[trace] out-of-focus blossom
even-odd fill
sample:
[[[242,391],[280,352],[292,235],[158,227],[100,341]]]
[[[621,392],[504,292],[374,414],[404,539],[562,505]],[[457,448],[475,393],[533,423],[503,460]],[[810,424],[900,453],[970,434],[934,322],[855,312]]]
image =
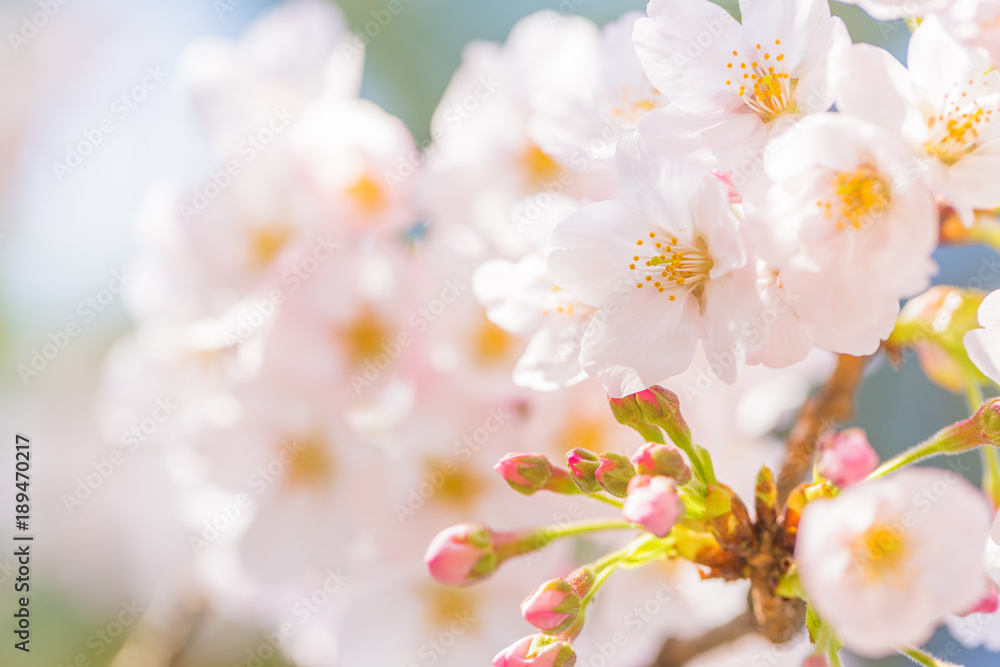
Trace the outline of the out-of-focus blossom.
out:
[[[953,0],[947,9],[937,15],[951,35],[967,46],[984,48],[989,52],[994,64],[1000,62],[1000,0]]]
[[[983,495],[958,475],[938,469],[914,468],[887,478],[852,487],[833,500],[816,500],[806,505],[799,527],[795,555],[802,584],[816,610],[836,631],[849,650],[871,657],[889,654],[894,646],[923,644],[946,614],[962,612],[979,600],[986,589],[986,574],[982,564],[982,545],[988,532],[990,511]]]
[[[881,21],[885,21],[897,19],[916,19],[946,8],[951,0],[843,0],[848,4],[858,5],[874,18]]]

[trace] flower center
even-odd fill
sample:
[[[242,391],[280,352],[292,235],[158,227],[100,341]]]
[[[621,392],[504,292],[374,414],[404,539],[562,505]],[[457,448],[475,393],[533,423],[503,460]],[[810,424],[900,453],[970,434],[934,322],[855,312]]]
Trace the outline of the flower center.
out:
[[[909,558],[909,552],[901,528],[880,523],[874,525],[852,543],[851,547],[854,564],[864,581],[871,584],[880,583],[887,580],[892,584],[905,586],[906,582],[905,566]]]
[[[489,366],[496,365],[504,361],[512,350],[516,342],[514,337],[506,331],[489,320],[483,315],[472,332],[472,353],[475,360],[480,366]]]
[[[374,215],[383,209],[387,203],[382,187],[366,171],[352,184],[346,188],[346,193],[353,198],[356,205],[367,215]]]
[[[353,365],[359,366],[373,359],[384,351],[383,346],[389,339],[391,334],[390,323],[381,317],[371,305],[366,305],[361,308],[359,313],[339,331],[345,351],[347,357]]]
[[[976,76],[954,87],[946,97],[941,113],[928,115],[926,119],[929,131],[929,138],[925,145],[926,150],[949,166],[957,162],[960,158],[976,149],[983,129],[995,120],[1000,112],[1000,94],[995,81],[991,82],[988,74]]]
[[[536,145],[532,143],[526,148],[521,157],[521,162],[529,178],[532,183],[543,183],[557,177],[562,169],[556,161]]]
[[[462,511],[467,512],[474,508],[477,502],[493,480],[478,474],[472,466],[466,465],[458,465],[447,459],[430,456],[425,458],[422,463],[425,479],[440,479],[432,499],[435,503]]]
[[[296,488],[322,486],[334,479],[336,471],[336,466],[334,458],[324,438],[317,434],[312,434],[302,438],[297,438],[282,444],[281,460],[290,459],[287,464],[285,482],[287,487]]]
[[[292,229],[287,225],[279,223],[272,225],[258,227],[250,231],[249,249],[250,261],[256,269],[262,269],[268,266],[271,262],[287,244],[293,235]]]
[[[835,201],[817,201],[817,206],[822,209],[827,219],[836,220],[836,229],[843,229],[849,226],[855,230],[861,230],[868,226],[872,218],[885,212],[892,201],[891,189],[876,169],[869,165],[863,165],[853,172],[840,172],[833,178],[832,187],[836,196]]]
[[[641,289],[647,284],[660,292],[669,292],[669,300],[674,301],[678,295],[684,295],[690,292],[699,295],[713,265],[713,261],[707,252],[707,248],[701,239],[697,239],[690,244],[681,243],[676,237],[658,237],[656,232],[649,232],[649,239],[638,239],[636,243],[640,248],[639,253],[633,256],[629,268],[637,279],[636,288]],[[645,255],[650,251],[655,254]]]
[[[776,49],[774,54],[758,43],[750,59],[741,56],[736,49],[732,53],[737,60],[727,63],[727,69],[732,70],[725,82],[741,98],[748,107],[760,115],[765,122],[769,122],[786,111],[794,111],[792,96],[794,85],[787,72],[778,71],[785,56]],[[775,40],[774,47],[780,47],[781,41]]]

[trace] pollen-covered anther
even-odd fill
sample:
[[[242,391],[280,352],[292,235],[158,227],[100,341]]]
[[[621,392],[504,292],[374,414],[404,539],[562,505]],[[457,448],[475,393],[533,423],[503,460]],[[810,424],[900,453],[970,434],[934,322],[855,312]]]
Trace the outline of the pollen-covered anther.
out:
[[[774,66],[763,67],[771,62],[771,52],[763,50],[762,45],[757,43],[758,58],[747,61],[738,61],[739,69],[744,70],[743,79],[754,83],[751,88],[741,85],[735,91],[748,107],[763,117],[766,122],[792,108],[792,83],[788,73],[776,71]],[[725,81],[727,87],[734,87],[730,78]],[[778,54],[774,60],[780,62],[783,58],[783,54]],[[733,69],[735,64],[731,62],[726,64],[728,69]],[[780,45],[780,40],[775,40],[775,45]],[[733,51],[733,55],[738,57],[738,51]]]
[[[957,85],[948,95],[943,109],[940,113],[927,116],[929,138],[925,145],[926,150],[949,166],[977,148],[984,129],[998,118],[996,113],[1000,113],[1000,102],[994,94],[990,83],[982,76]]]
[[[870,165],[863,165],[854,172],[841,172],[835,175],[831,184],[835,197],[834,201],[817,201],[818,205],[827,219],[834,220],[837,228],[842,229],[849,227],[855,230],[863,230],[876,217],[886,212],[892,201],[891,189],[877,169]]]
[[[674,302],[678,293],[682,295],[699,289],[708,277],[713,264],[703,241],[699,238],[691,242],[682,243],[675,237],[655,241],[655,250],[658,254],[650,255],[642,264],[630,263],[629,268],[639,280],[636,284],[636,288],[642,288],[645,283],[650,283],[660,292],[669,292],[669,300]],[[648,237],[656,239],[656,232],[651,232]],[[640,256],[636,255],[633,259],[638,260]]]

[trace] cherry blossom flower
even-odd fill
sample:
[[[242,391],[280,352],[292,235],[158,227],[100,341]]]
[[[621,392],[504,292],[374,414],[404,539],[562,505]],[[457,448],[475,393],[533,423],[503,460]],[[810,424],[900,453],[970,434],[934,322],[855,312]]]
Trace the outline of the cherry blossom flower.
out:
[[[924,290],[937,267],[930,256],[938,240],[937,210],[932,196],[922,181],[922,169],[905,145],[885,130],[846,114],[821,114],[804,120],[770,151],[764,166],[772,183],[763,195],[753,198],[747,220],[760,255],[766,263],[770,284],[781,296],[770,300],[774,315],[782,320],[771,329],[793,339],[805,336],[822,349],[856,355],[872,354],[892,331],[901,299]],[[791,363],[808,351],[808,346],[792,345],[772,351],[771,364]]]
[[[822,618],[833,626],[848,649],[871,658],[891,652],[893,646],[923,644],[946,614],[962,612],[976,603],[986,591],[986,574],[982,564],[982,549],[990,524],[990,511],[983,495],[955,473],[929,468],[912,468],[883,479],[853,486],[834,499],[813,501],[806,506],[800,523],[795,554],[803,587]]]
[[[637,52],[649,79],[667,98],[671,105],[645,115],[639,130],[657,153],[675,159],[697,159],[711,167],[726,170],[746,165],[764,145],[768,137],[780,133],[802,115],[829,109],[833,100],[826,88],[828,54],[835,43],[850,42],[842,21],[832,16],[827,2],[820,0],[740,0],[741,24],[722,8],[706,0],[653,0],[647,7],[648,18],[637,21],[634,36]]]
[[[893,132],[900,132],[915,152],[928,158],[929,178],[935,190],[948,201],[968,226],[972,223],[974,209],[996,208],[1000,203],[993,175],[1000,172],[1000,76],[982,51],[965,47],[947,34],[936,17],[927,17],[910,38],[906,68],[887,52],[874,46],[859,44],[839,51],[833,79],[839,110],[856,114]]]
[[[1000,0],[954,0],[946,10],[940,12],[937,16],[952,36],[968,46],[985,48],[990,54],[994,64],[1000,62]]]
[[[577,211],[555,229],[548,270],[555,283],[579,300],[598,309],[582,340],[581,363],[587,374],[601,378],[610,395],[618,397],[644,389],[687,368],[700,340],[707,353],[733,351],[742,359],[747,351],[740,330],[761,307],[755,288],[755,271],[738,231],[739,223],[729,208],[728,196],[721,182],[709,174],[660,160],[642,161],[635,133],[623,137],[618,161],[626,165],[623,172],[628,199],[591,204]],[[727,369],[726,378],[731,381],[738,372],[737,364]]]

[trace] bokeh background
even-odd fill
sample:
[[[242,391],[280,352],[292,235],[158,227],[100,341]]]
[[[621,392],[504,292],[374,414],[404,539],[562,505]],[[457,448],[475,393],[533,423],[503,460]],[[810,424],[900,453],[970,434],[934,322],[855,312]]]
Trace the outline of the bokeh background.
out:
[[[38,8],[35,2],[0,2],[0,83],[0,367],[0,413],[4,427],[0,438],[12,441],[14,432],[59,434],[48,440],[35,437],[34,493],[56,492],[43,481],[76,456],[75,447],[92,436],[94,386],[108,348],[132,325],[119,298],[96,316],[38,378],[26,385],[16,372],[34,350],[75,316],[79,302],[99,291],[130,258],[135,213],[149,184],[165,176],[204,173],[213,166],[188,101],[172,76],[178,55],[191,40],[204,35],[238,36],[245,26],[273,3],[252,0],[75,0],[63,6],[47,26],[14,53],[5,36]],[[93,633],[113,621],[130,595],[145,600],[170,552],[157,531],[167,511],[155,501],[162,488],[139,486],[133,503],[121,502],[101,507],[107,518],[75,531],[56,497],[36,498],[32,594],[33,636],[30,656],[12,651],[9,630],[13,596],[7,544],[13,456],[0,455],[0,517],[4,522],[0,561],[0,664],[51,667],[70,663],[83,650],[93,665],[108,665],[122,643],[119,637],[98,652],[87,648]],[[644,9],[640,0],[504,0],[403,0],[405,9],[368,44],[362,94],[403,120],[421,146],[429,139],[429,119],[470,39],[502,41],[518,19],[542,8],[564,10],[569,1],[574,12],[602,24],[629,10]],[[884,458],[927,436],[945,423],[964,417],[964,400],[927,384],[912,358],[898,370],[879,362],[862,388],[856,422],[865,427]],[[168,76],[82,165],[60,182],[53,175],[52,162],[107,110],[109,102],[136,83],[147,67],[160,67]],[[255,629],[221,625],[200,632],[183,665],[234,665],[257,638]],[[899,25],[888,31],[857,9],[833,3],[836,12],[846,19],[854,40],[877,43],[903,57],[908,31]],[[978,287],[976,275],[993,251],[967,248],[941,251],[939,282]],[[343,0],[339,3],[351,26],[361,26],[386,4],[380,0]],[[969,665],[994,665],[999,659],[986,652],[963,650],[954,660]],[[135,533],[113,529],[121,517],[139,512],[146,529]],[[930,648],[943,651],[952,639],[942,629]],[[978,479],[978,457],[965,458],[971,478]],[[1000,287],[1000,278],[992,276],[982,288]],[[890,658],[877,664],[903,665],[903,658]],[[392,641],[393,627],[383,628],[385,641]],[[264,664],[283,665],[280,657]]]

